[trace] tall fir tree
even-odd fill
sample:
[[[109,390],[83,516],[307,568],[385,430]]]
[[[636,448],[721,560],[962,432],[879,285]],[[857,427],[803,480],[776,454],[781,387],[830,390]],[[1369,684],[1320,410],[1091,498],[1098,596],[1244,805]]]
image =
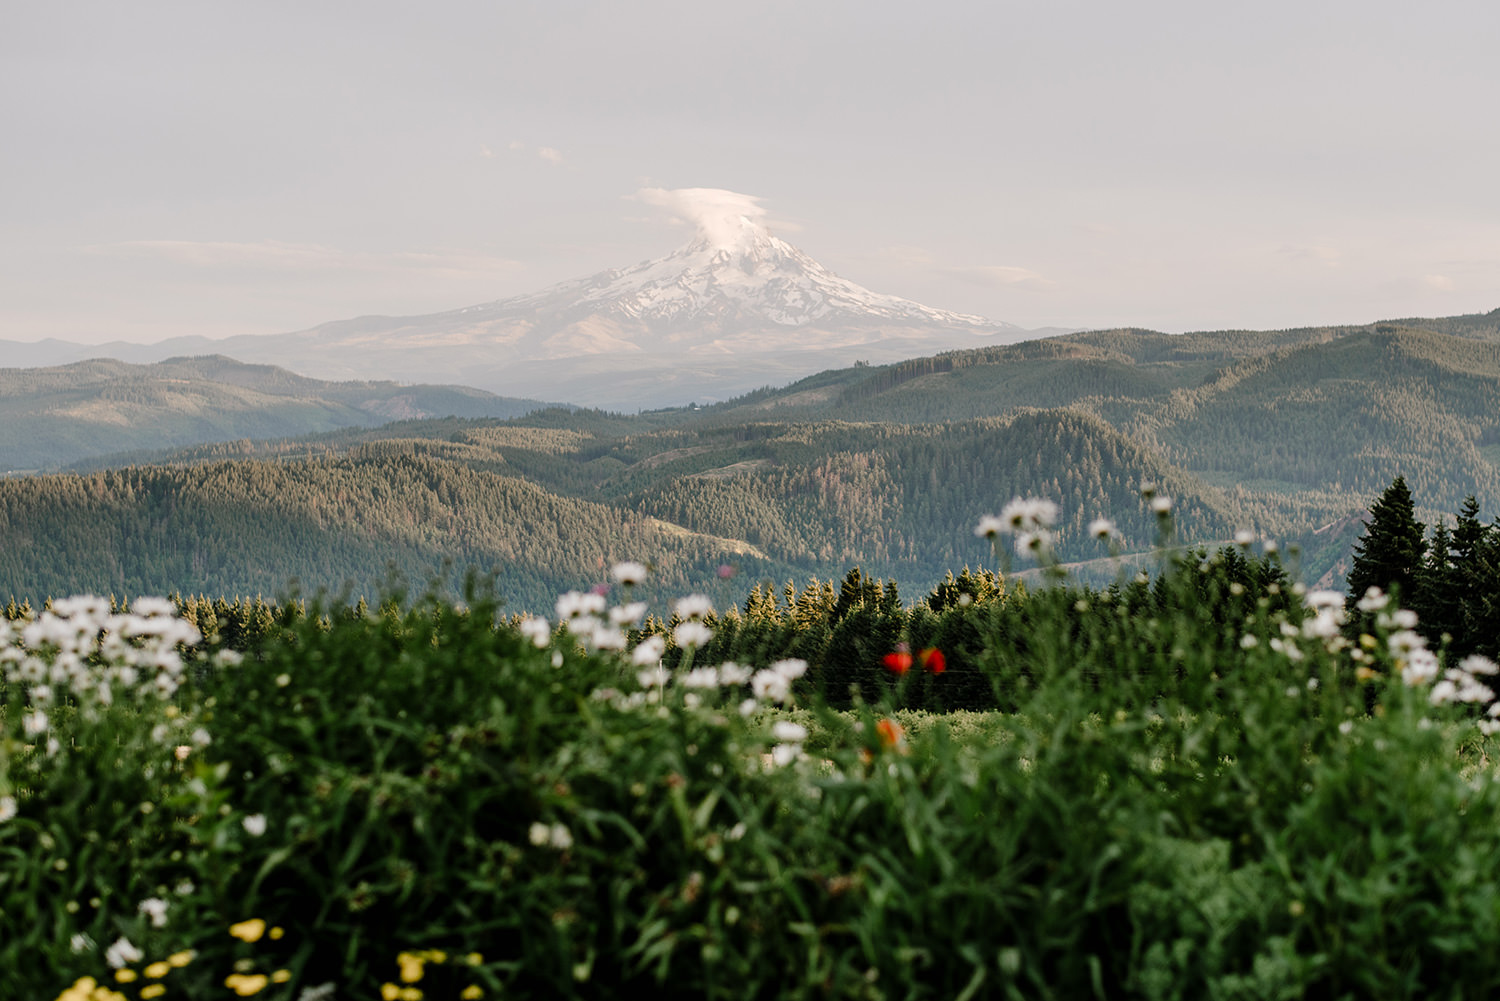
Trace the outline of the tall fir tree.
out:
[[[1463,589],[1456,584],[1462,567],[1454,560],[1452,538],[1444,522],[1440,519],[1434,530],[1425,559],[1417,574],[1410,599],[1402,602],[1419,614],[1419,628],[1434,645],[1446,640],[1456,646],[1463,637]]]
[[[1452,534],[1452,543],[1456,564],[1461,566],[1472,560],[1482,547],[1485,540],[1486,528],[1479,520],[1479,506],[1475,496],[1471,493],[1465,500],[1457,515],[1455,527]]]
[[[1454,532],[1455,564],[1452,586],[1459,596],[1461,626],[1453,650],[1457,654],[1480,653],[1493,658],[1500,656],[1500,522],[1484,525],[1479,520],[1479,507],[1472,494],[1463,503]]]
[[[1349,590],[1347,603],[1351,608],[1372,585],[1386,591],[1396,590],[1404,604],[1421,604],[1416,585],[1427,547],[1424,524],[1416,519],[1411,493],[1403,477],[1399,475],[1370,509],[1371,518],[1362,537],[1356,542],[1352,563],[1347,579]]]
[[[1452,537],[1453,555],[1452,567],[1443,582],[1447,596],[1457,606],[1452,631],[1453,638],[1450,654],[1457,656],[1478,652],[1483,643],[1486,652],[1493,650],[1497,636],[1494,625],[1497,579],[1493,562],[1494,549],[1493,531],[1479,521],[1479,507],[1475,496],[1471,494],[1465,500],[1458,514]]]

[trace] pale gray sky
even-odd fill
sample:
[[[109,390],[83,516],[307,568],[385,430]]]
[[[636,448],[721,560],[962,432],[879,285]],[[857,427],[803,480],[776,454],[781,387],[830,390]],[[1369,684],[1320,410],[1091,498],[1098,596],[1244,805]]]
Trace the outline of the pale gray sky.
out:
[[[634,193],[643,188],[718,187],[758,197],[772,229],[840,274],[874,289],[1030,327],[1140,325],[1166,330],[1293,326],[1500,308],[1500,5],[1491,0],[1215,3],[1200,0],[899,2],[884,0],[429,2],[61,1],[7,5],[0,34],[0,339],[149,340],[184,334],[278,333],[366,313],[419,314],[489,301],[668,252],[691,234]]]

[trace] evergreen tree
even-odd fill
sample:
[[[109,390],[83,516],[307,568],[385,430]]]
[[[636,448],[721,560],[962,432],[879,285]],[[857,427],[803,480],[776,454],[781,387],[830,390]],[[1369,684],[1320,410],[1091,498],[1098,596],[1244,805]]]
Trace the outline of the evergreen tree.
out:
[[[1424,561],[1416,576],[1415,588],[1406,604],[1418,613],[1420,629],[1435,646],[1447,639],[1457,649],[1462,642],[1464,590],[1459,580],[1463,567],[1453,559],[1452,537],[1441,519],[1435,529]]]
[[[1465,595],[1464,620],[1465,651],[1483,654],[1493,659],[1500,658],[1500,586],[1496,586],[1500,578],[1500,527],[1491,525],[1470,569],[1474,583]]]
[[[1004,595],[1004,581],[996,572],[986,569],[975,571],[966,566],[956,579],[951,570],[926,598],[926,602],[932,611],[941,612],[951,608],[1000,600]]]
[[[1398,476],[1370,509],[1371,518],[1364,533],[1356,543],[1351,568],[1347,578],[1349,589],[1347,605],[1352,608],[1371,585],[1386,591],[1398,591],[1402,601],[1409,604],[1417,601],[1417,579],[1426,552],[1425,525],[1415,519],[1413,499],[1403,476]]]
[[[1471,493],[1465,500],[1457,516],[1456,524],[1452,534],[1452,544],[1456,564],[1462,566],[1472,561],[1483,545],[1487,529],[1479,520],[1479,506],[1475,496]]]

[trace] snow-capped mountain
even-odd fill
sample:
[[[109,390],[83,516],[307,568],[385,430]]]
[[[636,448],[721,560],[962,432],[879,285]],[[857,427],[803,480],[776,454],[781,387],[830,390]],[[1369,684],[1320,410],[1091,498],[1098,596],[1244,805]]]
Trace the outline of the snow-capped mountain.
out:
[[[225,340],[181,338],[154,345],[107,345],[90,351],[140,363],[185,354],[223,354],[242,361],[271,363],[320,379],[379,379],[466,384],[501,394],[562,399],[586,405],[625,410],[714,401],[859,361],[881,364],[942,351],[1018,341],[1029,333],[1009,324],[942,310],[870,290],[837,275],[770,232],[753,216],[741,215],[700,226],[697,238],[666,256],[560,284],[538,292],[430,315],[407,317],[369,316],[326,324],[295,334],[233,337]],[[63,356],[42,364],[76,360]]]
[[[838,276],[751,220],[743,219],[738,239],[727,241],[704,235],[664,257],[561,284],[545,291],[490,304],[496,311],[558,316],[592,312],[656,324],[720,331],[733,326],[765,322],[784,327],[801,327],[816,323],[889,323],[993,330],[1005,326],[979,317],[934,309],[899,297],[874,292]]]
[[[1016,326],[938,309],[865,288],[833,273],[747,216],[733,226],[717,225],[664,257],[562,283],[542,291],[438,314],[406,318],[369,317],[323,325],[303,334],[302,351],[315,344],[367,372],[370,362],[396,349],[429,353],[417,362],[425,380],[433,362],[462,352],[461,376],[484,388],[545,385],[548,394],[604,406],[626,407],[716,399],[861,360],[878,364],[949,349],[1015,341],[1027,333]]]

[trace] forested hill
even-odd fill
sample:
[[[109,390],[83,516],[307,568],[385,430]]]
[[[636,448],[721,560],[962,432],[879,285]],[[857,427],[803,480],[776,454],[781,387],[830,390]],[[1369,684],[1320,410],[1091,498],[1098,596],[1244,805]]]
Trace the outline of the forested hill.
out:
[[[1116,519],[1127,551],[1149,549],[1157,530],[1136,492],[1148,480],[1172,497],[1178,541],[1215,544],[1244,528],[1301,550],[1294,567],[1309,583],[1338,584],[1369,503],[1398,474],[1411,485],[1421,517],[1432,525],[1472,494],[1487,519],[1500,509],[1500,335],[1497,314],[1295,331],[1167,335],[1144,331],[1107,331],[829,372],[719,405],[623,415],[554,407],[511,420],[446,418],[340,429],[276,440],[236,439],[129,458],[156,466],[4,481],[0,598],[90,590],[275,592],[292,576],[311,588],[378,582],[392,563],[418,581],[447,561],[500,572],[502,592],[524,607],[541,608],[555,591],[596,583],[616,558],[652,561],[662,593],[711,586],[720,565],[773,580],[840,577],[851,565],[897,581],[908,595],[928,590],[947,570],[995,563],[973,525],[1017,494],[1047,497],[1063,507],[1060,557],[1079,562],[1103,555],[1083,529],[1096,516]],[[271,369],[263,377],[283,380],[290,401],[297,378]]]
[[[352,457],[291,462],[239,461],[180,467],[135,467],[89,474],[0,479],[0,594],[32,598],[85,592],[123,595],[181,593],[282,596],[290,583],[309,591],[338,591],[348,584],[372,598],[394,578],[421,589],[433,575],[455,582],[469,568],[498,572],[500,591],[519,607],[547,609],[558,592],[603,579],[613,560],[650,553],[661,585],[683,589],[711,576],[724,558],[748,558],[755,572],[783,570],[733,542],[718,543],[605,505],[555,496],[521,479],[481,469],[418,443],[393,443]]]
[[[101,358],[52,368],[0,369],[0,471],[55,469],[92,456],[240,438],[281,437],[350,426],[372,426],[398,419],[448,416],[512,418],[545,405],[538,401],[504,398],[462,386],[406,386],[391,382],[323,382],[268,365],[247,365],[219,355],[138,365]]]
[[[546,609],[557,591],[601,582],[613,561],[636,558],[653,564],[653,583],[665,593],[702,588],[723,564],[755,579],[838,578],[852,563],[897,580],[907,593],[929,590],[950,567],[995,565],[988,543],[974,536],[976,520],[1018,494],[1052,496],[1065,507],[1060,550],[1064,558],[1095,558],[1108,552],[1083,531],[1089,519],[1113,513],[1130,547],[1150,546],[1158,527],[1136,493],[1144,479],[1175,495],[1180,530],[1196,538],[1224,539],[1251,516],[1233,497],[1185,479],[1091,415],[1056,411],[1024,413],[941,428],[839,423],[765,423],[733,429],[663,429],[642,435],[608,436],[572,429],[447,420],[441,437],[394,439],[355,446],[330,457],[218,461],[0,480],[0,594],[34,597],[85,590],[129,594],[164,591],[275,594],[293,574],[305,588],[335,588],[352,579],[369,594],[392,563],[419,582],[445,562],[499,572],[499,590],[518,607]]]
[[[1500,310],[1482,316],[1276,332],[1169,335],[1140,331],[1111,331],[1071,335],[1007,347],[946,354],[879,368],[856,368],[824,373],[779,391],[765,391],[717,408],[717,419],[733,423],[753,415],[813,419],[836,414],[845,419],[909,423],[953,421],[1003,414],[1020,407],[1067,407],[1093,414],[1174,466],[1214,484],[1267,494],[1278,507],[1302,507],[1311,520],[1367,501],[1401,474],[1431,509],[1452,510],[1473,493],[1487,510],[1500,506],[1500,315]]]
[[[783,415],[869,420],[936,421],[998,415],[1016,407],[1086,406],[1122,418],[1168,402],[1172,394],[1220,383],[1219,390],[1231,389],[1235,380],[1223,378],[1245,365],[1273,371],[1266,384],[1275,396],[1277,379],[1284,375],[1305,385],[1308,375],[1277,361],[1317,359],[1317,380],[1359,381],[1376,390],[1369,364],[1396,339],[1398,351],[1410,348],[1440,376],[1469,373],[1482,377],[1493,376],[1494,345],[1500,344],[1500,312],[1436,320],[1259,332],[1237,331],[1172,335],[1140,330],[1112,330],[1066,335],[1012,345],[946,353],[885,366],[862,366],[820,373],[781,389],[766,389],[713,408],[728,419],[742,419],[746,413],[774,410]]]

